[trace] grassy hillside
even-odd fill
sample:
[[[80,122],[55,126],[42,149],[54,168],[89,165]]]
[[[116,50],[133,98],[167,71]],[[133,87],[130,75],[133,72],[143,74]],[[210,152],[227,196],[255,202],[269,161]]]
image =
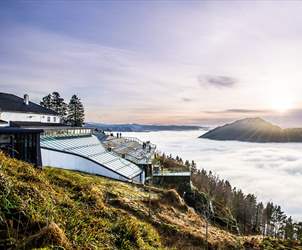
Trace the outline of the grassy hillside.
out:
[[[184,203],[175,191],[152,188],[150,193],[147,187],[131,185],[95,176],[65,170],[49,168],[42,170],[35,169],[31,165],[6,157],[0,152],[0,249],[29,249],[33,248],[58,249],[205,249],[205,221]],[[209,226],[209,239],[210,249],[264,249],[257,238],[241,238],[212,226]],[[277,247],[269,248],[270,240],[266,249],[278,249]]]

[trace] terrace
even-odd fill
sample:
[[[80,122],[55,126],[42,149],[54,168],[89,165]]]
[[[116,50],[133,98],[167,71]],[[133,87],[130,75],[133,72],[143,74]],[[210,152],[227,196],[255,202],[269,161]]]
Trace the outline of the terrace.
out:
[[[169,169],[161,167],[157,165],[153,167],[152,183],[156,185],[174,185],[178,183],[179,184],[186,184],[184,183],[190,184],[191,180],[191,172],[185,169],[181,170],[182,169]]]
[[[108,136],[103,142],[104,146],[109,150],[111,150],[119,155],[124,158],[138,165],[151,165],[152,163],[153,156],[155,152],[157,146],[149,142],[144,142],[136,138],[132,137],[122,137]]]

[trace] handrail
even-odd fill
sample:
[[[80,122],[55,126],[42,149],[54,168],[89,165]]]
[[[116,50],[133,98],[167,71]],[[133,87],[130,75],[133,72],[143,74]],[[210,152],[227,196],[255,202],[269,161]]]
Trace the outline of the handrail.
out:
[[[121,137],[124,138],[127,140],[131,141],[135,141],[141,144],[145,143],[147,142],[144,142],[141,140],[135,137]],[[147,144],[150,145],[152,148],[156,148],[156,145],[150,142]]]
[[[166,169],[162,170],[157,170],[159,171],[153,170],[154,174],[162,174],[177,173],[191,173],[191,171],[185,169],[181,170],[169,170]]]
[[[149,142],[147,145],[149,145],[151,148],[150,152],[147,152],[151,154],[147,157],[146,158],[146,154],[142,156],[134,155],[131,151],[126,153],[119,153],[113,150],[109,152],[113,152],[116,154],[120,156],[123,156],[123,158],[132,162],[136,164],[141,164],[143,160],[146,164],[147,163],[149,162],[152,155],[152,151],[153,153],[156,148],[156,145]],[[139,139],[135,137],[121,137],[123,138],[120,138],[125,140],[125,142],[133,141],[138,143],[142,146],[144,142]],[[122,145],[125,143],[121,143],[119,147],[127,147],[127,145]],[[106,146],[105,149],[107,150]]]
[[[41,136],[42,139],[57,138],[73,137],[86,136],[91,136],[92,134],[92,130],[88,128],[78,127],[66,127],[62,128],[50,128],[44,129],[44,131]]]

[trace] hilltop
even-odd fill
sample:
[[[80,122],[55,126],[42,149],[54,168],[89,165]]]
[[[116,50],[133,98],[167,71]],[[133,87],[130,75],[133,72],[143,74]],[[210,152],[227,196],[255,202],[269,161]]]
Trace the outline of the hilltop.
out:
[[[204,138],[216,140],[232,140],[254,142],[302,142],[302,128],[292,128],[284,129],[270,123],[261,118],[247,118],[245,119],[239,120],[232,123],[221,126],[209,131],[201,136],[199,138]]]
[[[191,208],[187,206],[181,197],[173,190],[142,186],[115,181],[100,177],[61,169],[47,168],[43,170],[38,169],[29,164],[6,157],[0,152],[0,249],[30,249],[34,248],[53,249],[63,248],[70,249],[205,249],[205,220]],[[278,249],[266,247],[281,244],[278,240],[273,241],[269,240],[261,241],[260,237],[239,237],[210,224],[209,229],[209,249],[271,249]]]

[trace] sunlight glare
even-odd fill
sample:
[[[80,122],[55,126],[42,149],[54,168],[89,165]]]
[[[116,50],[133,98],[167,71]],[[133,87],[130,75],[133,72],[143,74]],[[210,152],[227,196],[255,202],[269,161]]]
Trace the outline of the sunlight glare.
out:
[[[280,90],[276,90],[272,93],[271,100],[271,108],[276,111],[279,112],[283,113],[293,108],[294,104],[293,97],[288,91]]]

